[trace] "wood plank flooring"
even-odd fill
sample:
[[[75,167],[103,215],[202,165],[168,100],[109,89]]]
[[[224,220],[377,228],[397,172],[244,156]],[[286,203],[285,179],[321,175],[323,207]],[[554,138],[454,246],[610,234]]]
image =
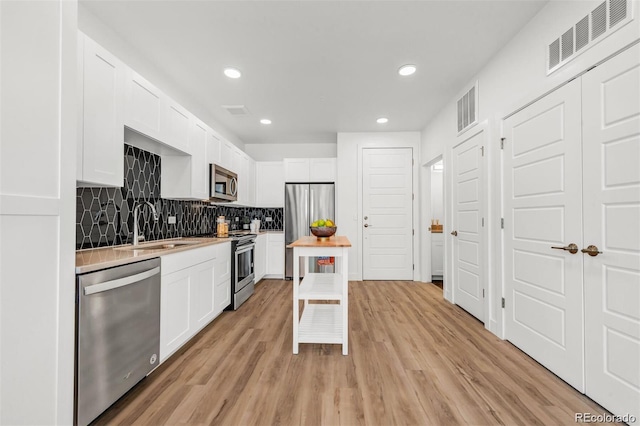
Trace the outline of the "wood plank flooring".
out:
[[[431,284],[397,281],[377,281],[351,282],[349,290],[349,356],[342,356],[340,345],[301,344],[299,355],[292,355],[292,290],[290,281],[264,280],[256,286],[255,294],[237,312],[225,312],[184,347],[96,420],[94,424],[187,425],[446,425],[470,424],[477,425],[514,424],[533,425],[574,424],[574,413],[605,413],[601,407],[575,390],[506,341],[502,341],[484,329],[483,325],[460,308],[443,300],[441,289]]]

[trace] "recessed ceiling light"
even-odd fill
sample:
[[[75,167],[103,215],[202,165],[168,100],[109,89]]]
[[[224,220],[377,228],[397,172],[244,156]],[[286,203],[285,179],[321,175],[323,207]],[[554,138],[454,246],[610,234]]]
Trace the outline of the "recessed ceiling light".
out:
[[[408,65],[403,65],[398,71],[398,73],[402,76],[407,76],[411,75],[415,73],[417,69],[415,65],[407,64]]]
[[[375,121],[379,124],[384,124],[388,122],[388,119],[383,117],[379,118]]]
[[[238,69],[234,68],[225,68],[224,71],[224,73],[227,77],[235,79],[240,78],[242,74],[241,73]]]
[[[268,119],[261,119],[260,122],[261,124],[268,125],[272,123],[272,121]]]

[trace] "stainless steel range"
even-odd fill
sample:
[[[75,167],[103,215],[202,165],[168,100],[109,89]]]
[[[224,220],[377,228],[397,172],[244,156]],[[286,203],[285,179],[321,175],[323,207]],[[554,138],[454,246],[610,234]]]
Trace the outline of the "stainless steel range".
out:
[[[254,256],[256,235],[243,233],[229,233],[229,238],[231,238],[231,255],[232,259],[231,278],[231,286],[232,304],[226,309],[231,310],[235,310],[253,294],[255,282],[254,265]]]

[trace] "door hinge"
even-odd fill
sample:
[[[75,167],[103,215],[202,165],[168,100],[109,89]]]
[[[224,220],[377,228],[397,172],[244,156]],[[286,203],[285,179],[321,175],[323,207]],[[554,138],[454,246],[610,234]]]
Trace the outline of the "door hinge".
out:
[[[485,295],[485,289],[482,289],[482,296],[484,299]]]
[[[504,218],[501,218],[501,229],[504,229]]]
[[[501,302],[502,308],[505,308],[505,298],[502,298]]]
[[[481,148],[481,156],[485,157],[484,156],[484,146],[481,146],[480,150]]]
[[[412,157],[412,166],[415,165],[415,161]]]
[[[482,227],[484,227],[484,216],[482,219]]]
[[[504,149],[504,143],[506,138],[502,137],[504,138],[501,138],[500,147],[502,149]]]
[[[415,264],[413,264],[412,267],[413,270],[415,270]]]
[[[415,231],[416,230],[412,229],[412,235],[415,235]]]
[[[415,195],[416,194],[412,193],[412,200],[415,200]]]

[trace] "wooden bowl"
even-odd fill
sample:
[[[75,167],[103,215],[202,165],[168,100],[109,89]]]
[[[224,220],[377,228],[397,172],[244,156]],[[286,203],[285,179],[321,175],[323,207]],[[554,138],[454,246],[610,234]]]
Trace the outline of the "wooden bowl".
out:
[[[319,239],[326,239],[332,236],[336,233],[337,229],[337,227],[336,226],[330,227],[322,226],[324,227],[310,227],[310,229],[311,233]]]

